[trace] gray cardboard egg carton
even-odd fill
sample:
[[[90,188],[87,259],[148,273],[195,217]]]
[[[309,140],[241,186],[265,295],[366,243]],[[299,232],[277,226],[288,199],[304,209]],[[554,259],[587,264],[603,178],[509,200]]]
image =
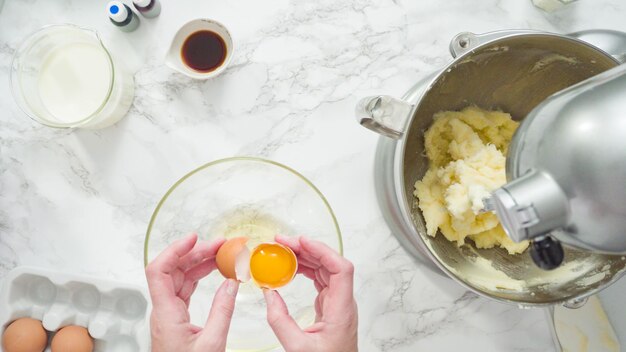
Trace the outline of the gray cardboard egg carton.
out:
[[[86,327],[94,340],[94,352],[141,352],[150,350],[149,311],[149,301],[144,291],[138,287],[92,278],[63,274],[35,268],[21,267],[10,272],[5,279],[0,294],[0,323],[3,331],[13,321],[20,318],[29,317],[42,321],[44,328],[50,332],[54,332],[67,325],[76,325]]]

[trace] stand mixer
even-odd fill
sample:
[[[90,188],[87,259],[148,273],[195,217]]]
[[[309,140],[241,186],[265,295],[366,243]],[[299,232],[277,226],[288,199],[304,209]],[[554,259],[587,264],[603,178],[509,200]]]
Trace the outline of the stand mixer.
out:
[[[452,38],[449,48],[453,60],[439,70],[423,76],[401,98],[379,95],[364,98],[356,105],[357,122],[381,135],[376,150],[374,171],[377,199],[382,213],[393,234],[419,265],[445,275],[479,295],[502,302],[525,307],[548,306],[562,304],[573,307],[617,281],[626,273],[626,258],[619,231],[626,228],[624,221],[626,171],[622,162],[626,148],[620,137],[626,130],[617,108],[620,92],[626,92],[625,67],[619,65],[626,62],[626,33],[609,30],[592,29],[566,35],[528,30],[509,30],[479,34],[463,32]],[[425,219],[415,195],[415,183],[423,178],[430,165],[425,149],[425,133],[433,124],[435,114],[442,111],[459,111],[471,105],[508,113],[520,124],[507,152],[506,184],[487,193],[486,208],[497,214],[513,240],[531,239],[534,248],[515,256],[501,248],[480,249],[472,241],[460,246],[439,232],[434,236],[428,234]]]
[[[602,253],[621,254],[626,253],[626,109],[626,65],[621,65],[555,94],[547,99],[528,114],[519,127],[509,147],[506,166],[508,183],[496,190],[484,202],[486,211],[495,211],[508,236],[516,242],[531,240],[530,254],[535,264],[543,269],[550,270],[559,266],[564,258],[562,243],[583,249]]]

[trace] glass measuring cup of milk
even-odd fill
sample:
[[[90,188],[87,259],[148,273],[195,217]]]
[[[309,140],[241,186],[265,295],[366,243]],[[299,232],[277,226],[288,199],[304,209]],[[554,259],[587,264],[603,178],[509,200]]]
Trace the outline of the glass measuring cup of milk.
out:
[[[116,123],[126,114],[132,103],[134,95],[134,81],[132,75],[125,71],[115,62],[95,31],[68,24],[46,26],[26,38],[14,55],[11,70],[11,84],[14,97],[20,108],[30,117],[40,123],[51,127],[64,128],[84,128],[95,129],[107,127]]]

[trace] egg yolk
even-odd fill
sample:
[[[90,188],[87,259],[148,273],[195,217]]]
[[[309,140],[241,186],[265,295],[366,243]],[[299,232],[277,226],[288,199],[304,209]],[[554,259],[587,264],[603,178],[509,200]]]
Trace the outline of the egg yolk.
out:
[[[297,261],[294,253],[288,248],[280,244],[274,243],[259,244],[253,251],[250,258],[250,273],[252,278],[260,287],[274,289],[281,287],[289,283],[294,276],[297,270]]]

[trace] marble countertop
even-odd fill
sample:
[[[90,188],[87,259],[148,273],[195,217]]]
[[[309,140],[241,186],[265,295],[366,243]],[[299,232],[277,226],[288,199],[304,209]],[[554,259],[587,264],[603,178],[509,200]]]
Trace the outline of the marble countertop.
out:
[[[312,180],[327,197],[337,215],[344,237],[345,255],[356,264],[356,291],[360,315],[360,346],[363,351],[467,350],[472,351],[545,351],[553,348],[543,310],[523,310],[484,299],[416,264],[399,245],[382,218],[375,197],[372,168],[377,136],[357,125],[352,114],[358,98],[377,93],[402,95],[415,81],[449,62],[448,41],[460,31],[482,32],[510,28],[531,28],[565,33],[590,28],[626,29],[626,3],[621,0],[581,0],[551,14],[535,9],[529,0],[317,0],[164,1],[161,17],[143,21],[138,31],[126,35],[110,24],[105,16],[105,0],[7,0],[0,14],[0,277],[18,265],[31,265],[143,284],[142,249],[147,222],[162,194],[182,175],[205,162],[234,155],[257,155],[290,165]],[[11,97],[8,74],[13,52],[26,35],[46,24],[69,22],[98,29],[112,53],[135,73],[136,95],[128,116],[114,127],[98,131],[55,130],[37,125],[20,112]],[[231,66],[218,78],[208,81],[193,81],[164,66],[163,59],[171,37],[182,23],[198,17],[214,18],[231,30],[236,48]]]

